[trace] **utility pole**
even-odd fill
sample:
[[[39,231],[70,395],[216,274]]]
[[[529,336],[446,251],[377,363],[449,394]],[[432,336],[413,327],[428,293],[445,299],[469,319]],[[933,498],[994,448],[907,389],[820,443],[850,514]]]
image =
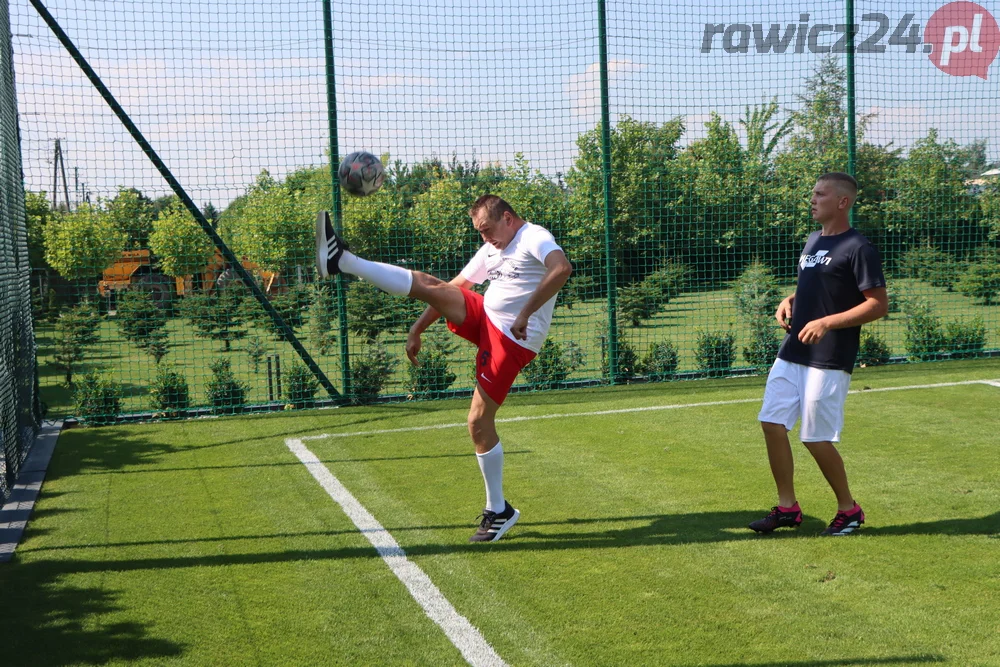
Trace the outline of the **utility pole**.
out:
[[[65,209],[67,213],[71,210],[71,206],[68,187],[68,181],[66,176],[65,163],[61,145],[61,140],[57,137],[54,141],[54,170],[53,174],[52,207],[53,210],[58,210],[59,181],[61,177],[65,203]]]

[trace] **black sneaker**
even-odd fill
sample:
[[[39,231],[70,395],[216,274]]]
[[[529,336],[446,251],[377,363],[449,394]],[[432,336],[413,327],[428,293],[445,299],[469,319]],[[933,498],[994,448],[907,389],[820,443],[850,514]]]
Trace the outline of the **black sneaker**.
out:
[[[820,534],[823,536],[844,536],[849,535],[856,531],[865,521],[865,516],[859,505],[855,504],[856,511],[851,514],[839,511],[826,529]]]
[[[329,212],[321,211],[318,215],[315,232],[317,267],[321,277],[325,278],[340,273],[339,262],[344,250],[349,250],[349,245],[337,235],[331,222]]]
[[[777,506],[771,508],[770,513],[765,517],[750,523],[749,528],[759,533],[769,533],[777,528],[786,527],[797,528],[802,522],[802,513],[800,509],[789,511],[783,511]]]
[[[479,527],[474,535],[469,538],[469,542],[491,542],[500,539],[518,520],[520,513],[506,501],[504,511],[498,513],[487,510],[483,510]]]

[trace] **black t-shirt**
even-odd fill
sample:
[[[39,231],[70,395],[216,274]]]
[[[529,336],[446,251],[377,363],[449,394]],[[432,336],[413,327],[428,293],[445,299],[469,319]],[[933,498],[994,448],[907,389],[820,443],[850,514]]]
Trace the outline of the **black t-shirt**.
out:
[[[830,236],[822,236],[820,231],[813,232],[808,239],[799,260],[797,285],[793,306],[791,331],[787,334],[778,352],[778,358],[791,362],[817,368],[842,370],[852,372],[859,348],[860,326],[829,331],[819,343],[808,345],[799,342],[798,333],[810,321],[846,311],[864,302],[862,291],[886,286],[878,252],[863,234],[852,228],[845,232]]]

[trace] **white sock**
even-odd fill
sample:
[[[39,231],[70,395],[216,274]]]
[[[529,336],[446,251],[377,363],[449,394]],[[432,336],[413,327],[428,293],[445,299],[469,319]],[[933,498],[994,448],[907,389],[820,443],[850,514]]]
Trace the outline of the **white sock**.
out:
[[[502,443],[498,442],[490,451],[484,454],[477,454],[477,460],[484,479],[486,490],[486,509],[495,512],[502,512],[505,508],[505,502],[502,489],[503,457]]]
[[[391,294],[399,296],[408,296],[412,285],[412,271],[397,266],[365,260],[345,250],[339,261],[338,267],[343,271],[357,276],[373,284],[380,289]]]

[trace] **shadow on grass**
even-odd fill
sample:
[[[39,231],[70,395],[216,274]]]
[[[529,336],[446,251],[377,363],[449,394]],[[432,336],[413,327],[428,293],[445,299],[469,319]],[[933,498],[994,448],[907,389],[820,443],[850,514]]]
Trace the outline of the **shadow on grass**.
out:
[[[3,592],[4,608],[3,621],[0,625],[0,654],[4,665],[54,666],[164,659],[181,655],[185,649],[183,645],[150,636],[148,624],[133,622],[102,622],[102,617],[122,611],[124,607],[118,603],[114,593],[98,587],[72,587],[59,580],[61,574],[57,568],[40,568],[15,562],[0,568],[0,588]]]
[[[769,662],[763,663],[748,663],[744,662],[734,663],[697,663],[702,667],[844,667],[855,666],[913,664],[934,663],[947,662],[947,659],[939,655],[932,655],[923,654],[911,656],[903,656],[817,660]]]
[[[760,537],[745,527],[749,522],[759,517],[759,512],[707,512],[699,513],[582,519],[574,518],[556,521],[524,523],[503,540],[494,544],[470,544],[466,542],[431,543],[403,545],[404,552],[412,556],[469,553],[497,550],[504,552],[529,552],[619,548],[656,545],[663,546],[765,539],[811,539],[819,532],[783,531]],[[110,560],[71,559],[33,563],[26,566],[49,572],[50,577],[73,573],[202,567],[290,562],[304,560],[375,558],[380,556],[371,546],[328,549],[290,549],[282,551]],[[928,522],[889,527],[882,531],[862,530],[861,535],[904,535],[908,534],[987,535],[995,534],[1000,517],[998,513],[977,519]],[[589,523],[646,522],[641,526],[584,533],[579,529]],[[391,534],[411,530],[456,530],[469,528],[471,524],[434,526],[386,527]],[[299,536],[278,534],[274,535],[250,535],[222,538],[226,540],[249,540]],[[536,530],[543,526],[567,526],[567,531],[552,532]],[[329,531],[331,536],[355,531]],[[817,526],[825,525],[821,520],[813,519]],[[212,542],[212,538],[193,541]],[[300,536],[310,536],[314,533],[304,533]]]
[[[172,445],[152,442],[115,427],[101,427],[75,430],[61,434],[57,448],[57,455],[53,457],[46,474],[47,481],[89,473],[104,473],[122,470],[127,467],[153,464],[166,455],[176,452],[180,449]]]
[[[285,467],[302,467],[302,462],[292,461],[255,464],[213,465],[206,466],[141,468],[134,470],[99,471],[80,473],[85,475],[122,474],[145,474],[175,472],[238,469]],[[322,464],[345,464],[375,462],[419,460],[424,459],[463,458],[471,459],[474,454],[470,451],[466,453],[456,453],[425,455],[375,457],[343,459],[319,459]],[[504,456],[530,454],[532,450],[511,450],[504,452]]]

